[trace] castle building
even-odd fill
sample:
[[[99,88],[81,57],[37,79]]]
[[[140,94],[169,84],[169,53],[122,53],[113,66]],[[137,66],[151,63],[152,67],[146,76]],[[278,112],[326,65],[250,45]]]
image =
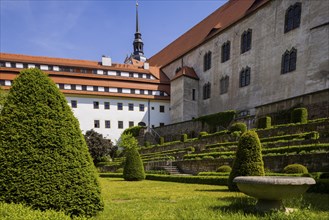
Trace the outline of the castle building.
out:
[[[309,117],[329,117],[329,2],[318,0],[231,0],[218,9],[155,55],[149,59],[151,65],[160,66],[162,71],[171,79],[171,110],[170,114],[172,122],[179,122],[205,115],[233,109],[238,111],[240,115],[260,116],[288,109],[300,105],[309,107]]]
[[[189,120],[205,115],[233,109],[238,111],[240,116],[248,115],[258,117],[301,105],[308,106],[310,117],[329,117],[329,2],[320,0],[230,0],[158,53],[146,60],[143,50],[144,45],[139,28],[138,17],[138,5],[136,5],[136,31],[133,43],[133,53],[121,64],[112,63],[110,58],[103,56],[101,62],[0,53],[0,85],[8,90],[12,81],[23,68],[37,67],[47,72],[65,95],[83,131],[94,129],[112,140],[116,140],[125,128],[141,123],[150,127]]]

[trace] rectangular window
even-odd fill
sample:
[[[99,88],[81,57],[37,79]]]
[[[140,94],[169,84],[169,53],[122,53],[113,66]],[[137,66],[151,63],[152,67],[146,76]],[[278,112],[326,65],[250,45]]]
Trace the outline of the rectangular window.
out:
[[[194,89],[192,89],[192,100],[195,101],[196,99],[196,90]]]
[[[110,102],[104,102],[104,109],[110,109]]]
[[[247,68],[243,68],[240,73],[240,87],[244,87],[249,85],[250,83],[250,67],[245,67]]]
[[[64,89],[64,84],[59,84],[59,89]]]
[[[151,78],[150,74],[146,74],[146,78],[149,79]]]
[[[165,123],[160,123],[160,127],[166,126],[165,125]]]
[[[117,92],[120,93],[122,93],[122,88],[117,88]]]
[[[139,93],[144,95],[144,90],[141,89],[140,91],[141,92]]]
[[[152,95],[152,90],[148,90],[148,95]]]
[[[82,85],[82,90],[85,91],[87,90],[87,86],[86,85]]]
[[[145,108],[145,105],[143,104],[139,104],[139,110],[140,112],[144,112]]]
[[[71,85],[71,90],[76,90],[76,85]]]
[[[105,120],[105,128],[111,128],[111,125],[110,120]]]
[[[160,96],[164,96],[165,93],[162,91],[160,91]]]
[[[118,129],[123,129],[123,121],[118,121]]]
[[[104,70],[103,71],[103,75],[108,75],[108,71]]]
[[[160,105],[160,112],[164,113],[165,111],[165,106]]]
[[[134,126],[134,122],[133,121],[129,121],[129,127],[133,127]]]
[[[121,72],[120,71],[116,71],[116,76],[121,76]]]
[[[228,92],[229,80],[229,76],[224,76],[226,77],[222,77],[220,81],[220,94],[224,94]]]
[[[94,120],[94,128],[100,128],[100,121],[98,120]]]
[[[53,70],[53,66],[49,65],[48,68],[49,71],[52,71]]]
[[[131,89],[130,92],[131,90],[131,94],[135,94],[135,89]]]
[[[97,74],[97,70],[92,70],[93,75],[94,74]]]
[[[133,111],[134,109],[134,104],[133,103],[129,103],[128,105],[128,109],[129,111]]]
[[[98,101],[94,101],[93,104],[94,109],[99,109],[99,102]]]
[[[117,110],[123,110],[123,103],[117,103]]]
[[[143,76],[143,74],[142,73],[138,73],[138,78],[142,78]]]
[[[130,72],[129,75],[129,77],[134,77],[134,74]]]
[[[98,86],[93,86],[93,91],[98,91]]]
[[[109,92],[109,87],[104,87],[104,92]]]
[[[77,101],[75,100],[71,100],[71,107],[73,108],[77,108]]]

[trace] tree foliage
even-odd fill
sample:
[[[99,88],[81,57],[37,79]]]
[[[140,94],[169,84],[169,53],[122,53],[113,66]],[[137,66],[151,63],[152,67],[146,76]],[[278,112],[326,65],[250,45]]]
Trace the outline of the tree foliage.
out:
[[[0,201],[26,204],[36,209],[45,210],[50,209],[63,211],[70,215],[77,215],[92,216],[103,209],[103,204],[100,193],[96,170],[94,166],[85,141],[80,129],[78,121],[74,116],[64,96],[59,90],[55,84],[48,76],[38,69],[29,69],[22,71],[14,81],[1,113],[0,122]]]
[[[114,148],[112,143],[111,140],[103,138],[103,135],[91,129],[92,130],[88,130],[84,136],[90,153],[92,157],[95,164],[104,160],[104,157],[110,156],[110,155]]]
[[[231,191],[239,191],[235,183],[233,183],[233,179],[238,176],[264,176],[265,174],[264,169],[264,165],[262,157],[261,148],[261,144],[258,136],[255,131],[246,131],[241,137],[238,144],[238,148],[236,152],[236,156],[233,165],[232,170],[230,174],[228,182],[228,186]]]

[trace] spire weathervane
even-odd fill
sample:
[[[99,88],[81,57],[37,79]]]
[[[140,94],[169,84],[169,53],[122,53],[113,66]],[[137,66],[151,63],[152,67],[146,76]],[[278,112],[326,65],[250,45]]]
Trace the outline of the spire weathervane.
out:
[[[146,61],[146,57],[144,55],[143,48],[144,44],[142,40],[141,35],[139,28],[138,10],[138,1],[136,0],[136,29],[135,36],[133,44],[133,48],[134,50],[133,55],[132,57],[137,60],[145,62]]]

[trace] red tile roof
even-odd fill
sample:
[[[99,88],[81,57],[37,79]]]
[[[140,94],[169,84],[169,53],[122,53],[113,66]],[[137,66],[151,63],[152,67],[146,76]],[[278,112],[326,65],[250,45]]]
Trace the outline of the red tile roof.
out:
[[[176,79],[182,77],[180,76],[184,76],[194,79],[199,80],[199,78],[195,72],[193,68],[185,66],[179,70],[175,75],[173,79],[170,81],[172,81]]]
[[[177,59],[189,51],[201,44],[205,42],[215,35],[219,33],[227,28],[231,25],[250,14],[261,6],[270,1],[271,0],[230,0],[206,18],[178,38],[159,52],[150,58],[148,61],[151,65],[164,67],[173,61]]]

